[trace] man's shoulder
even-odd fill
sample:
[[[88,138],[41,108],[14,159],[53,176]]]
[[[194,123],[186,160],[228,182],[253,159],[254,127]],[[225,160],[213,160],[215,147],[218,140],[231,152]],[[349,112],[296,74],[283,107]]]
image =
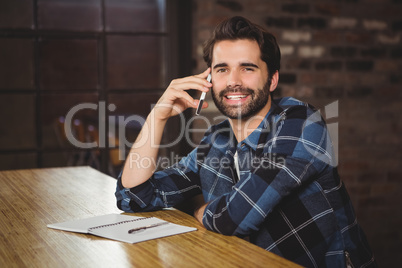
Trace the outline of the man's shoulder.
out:
[[[287,113],[285,114],[293,113],[299,111],[303,111],[307,114],[311,114],[316,112],[317,110],[315,107],[308,103],[297,99],[293,97],[282,97],[284,98],[274,99],[273,102],[274,110],[276,114],[280,114]]]
[[[309,103],[299,100],[293,97],[284,97],[282,98],[274,99],[273,102],[280,107],[285,108],[283,109],[295,106],[297,106],[312,107]]]

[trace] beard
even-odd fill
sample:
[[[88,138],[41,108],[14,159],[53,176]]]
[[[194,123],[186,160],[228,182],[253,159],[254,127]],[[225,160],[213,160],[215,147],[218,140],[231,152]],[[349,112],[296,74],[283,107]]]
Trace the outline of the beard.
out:
[[[231,119],[246,119],[251,117],[257,114],[267,103],[269,99],[270,93],[269,89],[271,84],[271,79],[268,80],[262,89],[258,89],[254,90],[249,88],[240,87],[232,88],[228,87],[226,88],[218,94],[215,94],[212,88],[212,97],[215,104],[219,111],[226,116]],[[242,105],[229,105],[224,102],[224,96],[229,93],[238,93],[245,94],[249,95],[250,100],[246,103]]]

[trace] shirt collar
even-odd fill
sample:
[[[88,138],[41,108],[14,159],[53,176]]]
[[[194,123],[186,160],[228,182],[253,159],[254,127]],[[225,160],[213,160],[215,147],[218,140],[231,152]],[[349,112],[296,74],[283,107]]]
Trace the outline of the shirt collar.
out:
[[[255,150],[257,149],[259,138],[261,134],[262,129],[264,129],[266,128],[268,123],[268,119],[271,113],[271,109],[265,116],[264,118],[257,128],[248,136],[242,141],[241,141],[239,145],[244,147],[243,143],[247,145],[249,147]]]
[[[262,121],[259,125],[246,139],[241,142],[240,141],[240,146],[244,143],[254,150],[256,150],[258,145],[262,130],[264,130],[268,128],[268,126],[273,115],[281,113],[283,110],[276,102],[274,99],[271,103],[271,105],[270,109]]]
[[[217,125],[215,131],[219,131],[221,133],[218,135],[222,135],[226,136],[226,139],[231,139],[230,145],[233,149],[237,146],[241,146],[244,144],[256,151],[262,130],[267,128],[270,122],[268,121],[272,120],[272,116],[280,114],[284,109],[278,105],[280,99],[278,100],[272,100],[270,109],[262,121],[256,129],[244,140],[239,143],[236,140],[228,119],[223,121]]]

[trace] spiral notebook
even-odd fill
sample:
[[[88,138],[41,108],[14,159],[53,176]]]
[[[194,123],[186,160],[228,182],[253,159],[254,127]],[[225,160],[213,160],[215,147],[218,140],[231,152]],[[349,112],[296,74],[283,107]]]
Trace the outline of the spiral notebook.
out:
[[[176,224],[154,217],[140,217],[117,214],[108,214],[74,221],[70,221],[46,225],[48,228],[81,233],[87,233],[110,239],[130,243],[134,243],[180,234],[197,230],[196,228]]]

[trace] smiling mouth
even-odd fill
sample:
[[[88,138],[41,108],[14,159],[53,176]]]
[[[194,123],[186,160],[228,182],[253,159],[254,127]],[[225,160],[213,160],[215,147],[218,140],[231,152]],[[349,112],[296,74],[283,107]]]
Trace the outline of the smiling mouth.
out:
[[[242,102],[246,101],[247,98],[252,97],[253,97],[254,93],[253,90],[252,90],[248,88],[239,88],[237,89],[227,88],[225,89],[219,93],[219,98],[220,96],[221,100],[225,100],[233,104],[236,102]]]
[[[230,100],[238,100],[246,98],[248,95],[227,95],[224,97]]]

